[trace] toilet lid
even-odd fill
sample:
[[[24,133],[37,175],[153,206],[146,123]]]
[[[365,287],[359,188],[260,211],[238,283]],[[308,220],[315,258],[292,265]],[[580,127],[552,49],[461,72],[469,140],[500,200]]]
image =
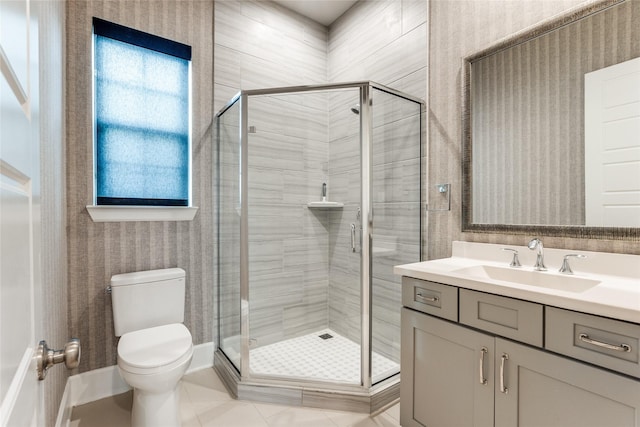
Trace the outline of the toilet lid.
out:
[[[118,346],[118,358],[131,367],[140,368],[153,368],[170,364],[184,356],[192,348],[192,338],[188,329],[182,324],[170,324],[136,331],[124,334],[120,339]]]

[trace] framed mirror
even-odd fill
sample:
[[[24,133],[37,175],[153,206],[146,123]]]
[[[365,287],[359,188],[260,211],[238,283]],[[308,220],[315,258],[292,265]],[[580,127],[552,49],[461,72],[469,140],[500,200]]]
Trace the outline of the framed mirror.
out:
[[[463,182],[462,231],[474,232],[533,234],[583,238],[640,240],[640,25],[640,0],[601,0],[517,34],[463,60]]]

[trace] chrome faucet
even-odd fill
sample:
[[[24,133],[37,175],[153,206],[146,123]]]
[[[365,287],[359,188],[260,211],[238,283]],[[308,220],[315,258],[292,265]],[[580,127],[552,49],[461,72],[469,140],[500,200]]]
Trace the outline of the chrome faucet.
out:
[[[539,271],[546,271],[547,269],[544,263],[544,254],[543,250],[544,250],[542,241],[538,238],[533,238],[528,244],[528,248],[531,250],[537,250],[537,254],[536,261],[534,266],[534,270]]]
[[[562,265],[559,270],[560,273],[567,274],[571,275],[574,274],[569,263],[569,259],[573,257],[574,257],[578,259],[584,259],[588,258],[584,255],[580,254],[569,254],[564,256]]]
[[[521,263],[520,263],[517,250],[509,248],[501,248],[502,251],[507,251],[512,253],[513,255],[512,260],[509,266],[513,268],[517,268],[521,267]]]

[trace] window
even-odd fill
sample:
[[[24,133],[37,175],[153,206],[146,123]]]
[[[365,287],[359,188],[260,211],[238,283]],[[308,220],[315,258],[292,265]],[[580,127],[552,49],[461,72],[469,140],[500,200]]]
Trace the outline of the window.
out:
[[[191,47],[183,44],[102,20],[94,17],[94,115],[95,161],[95,205],[190,206],[190,73]]]

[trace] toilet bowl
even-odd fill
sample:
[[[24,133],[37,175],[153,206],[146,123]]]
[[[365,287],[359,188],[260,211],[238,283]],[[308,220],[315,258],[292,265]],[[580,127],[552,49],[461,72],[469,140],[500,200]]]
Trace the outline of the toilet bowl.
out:
[[[133,388],[132,427],[180,426],[179,396],[181,379],[190,364],[193,354],[192,338],[188,329],[182,323],[184,316],[184,286],[185,272],[180,269],[167,269],[123,274],[112,277],[111,286],[115,332],[120,338],[117,350],[118,369],[122,377]]]
[[[118,345],[118,368],[123,379],[134,388],[134,400],[132,410],[132,426],[180,426],[179,399],[179,382],[186,371],[191,361],[193,353],[193,347],[190,333],[183,324],[171,324],[128,333],[122,336]]]

